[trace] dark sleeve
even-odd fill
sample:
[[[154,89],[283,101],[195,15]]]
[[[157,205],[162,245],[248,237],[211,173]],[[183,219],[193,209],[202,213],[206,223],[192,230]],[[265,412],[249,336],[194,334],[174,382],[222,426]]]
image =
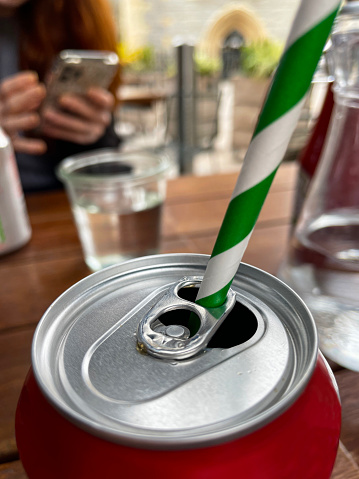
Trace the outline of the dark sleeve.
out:
[[[55,172],[57,166],[64,158],[96,149],[107,148],[117,148],[121,142],[114,129],[114,122],[113,118],[111,123],[105,131],[104,135],[97,141],[91,144],[83,145],[66,141],[50,139],[46,141],[48,145],[48,149],[46,153],[42,155],[38,155],[16,154],[22,185],[25,192],[28,193],[35,191],[59,189],[63,187],[62,183],[57,178]]]
[[[120,143],[120,139],[115,132],[114,127],[114,121],[112,118],[111,124],[106,128],[104,135],[100,139],[95,142],[91,144],[83,145],[66,141],[58,140],[52,143],[56,143],[49,145],[49,152],[54,158],[57,164],[63,159],[69,156],[84,152],[102,148],[114,148],[118,147]]]

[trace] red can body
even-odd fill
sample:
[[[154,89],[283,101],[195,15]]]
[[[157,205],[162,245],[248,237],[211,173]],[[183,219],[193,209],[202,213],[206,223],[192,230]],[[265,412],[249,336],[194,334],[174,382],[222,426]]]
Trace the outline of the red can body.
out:
[[[209,447],[173,450],[143,449],[112,443],[95,436],[77,427],[57,412],[43,396],[31,370],[28,376],[20,397],[16,417],[16,436],[21,460],[30,479],[81,479],[134,478],[144,477],[151,479],[188,479],[236,477],[251,479],[329,479],[335,461],[340,433],[341,409],[335,381],[323,357],[319,355],[316,367],[309,383],[302,394],[289,409],[264,427],[236,440]]]

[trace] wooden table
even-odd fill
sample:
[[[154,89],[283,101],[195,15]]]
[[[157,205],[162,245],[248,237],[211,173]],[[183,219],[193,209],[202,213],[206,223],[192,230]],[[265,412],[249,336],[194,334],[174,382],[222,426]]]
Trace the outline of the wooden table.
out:
[[[26,477],[18,457],[14,433],[14,414],[21,387],[30,363],[30,351],[32,336],[37,323],[48,306],[66,289],[90,273],[85,265],[66,196],[63,192],[33,194],[26,197],[33,230],[32,240],[27,246],[17,252],[0,258],[0,276],[1,280],[0,299],[0,479],[22,479]],[[227,174],[204,177],[182,177],[170,181],[164,215],[162,253],[177,252],[210,253],[238,174]],[[283,256],[288,234],[288,226],[296,174],[294,165],[284,164],[280,168],[257,223],[255,230],[243,260],[274,274]],[[332,365],[340,389],[343,408],[343,417],[341,442],[332,479],[359,479],[359,374]]]

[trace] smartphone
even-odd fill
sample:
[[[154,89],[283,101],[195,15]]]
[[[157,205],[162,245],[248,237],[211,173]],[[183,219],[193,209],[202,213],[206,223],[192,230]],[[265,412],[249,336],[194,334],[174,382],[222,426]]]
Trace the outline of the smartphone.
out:
[[[51,70],[46,77],[45,82],[47,90],[47,94],[41,106],[41,110],[48,106],[58,106],[57,102],[59,97],[66,93],[82,94],[90,87],[96,86],[108,89],[118,70],[119,66],[119,59],[116,53],[105,51],[83,50],[63,50],[59,54],[55,61]]]

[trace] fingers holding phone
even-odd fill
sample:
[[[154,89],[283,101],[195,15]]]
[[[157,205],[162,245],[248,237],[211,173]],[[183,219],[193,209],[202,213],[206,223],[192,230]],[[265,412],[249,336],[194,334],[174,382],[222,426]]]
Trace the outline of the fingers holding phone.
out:
[[[90,144],[95,142],[102,137],[106,128],[110,123],[114,100],[113,95],[105,89],[97,87],[92,87],[83,95],[67,93],[58,98],[58,104],[59,108],[52,106],[43,109],[42,130],[43,134],[49,137],[56,138],[81,144]]]
[[[46,94],[46,90],[43,84],[39,82],[36,72],[25,71],[14,75],[3,80],[0,84],[0,123],[2,127],[11,138],[15,151],[32,154],[40,154],[46,152],[46,144],[42,139],[26,138],[21,134],[36,128],[40,123],[40,118],[38,109]]]

